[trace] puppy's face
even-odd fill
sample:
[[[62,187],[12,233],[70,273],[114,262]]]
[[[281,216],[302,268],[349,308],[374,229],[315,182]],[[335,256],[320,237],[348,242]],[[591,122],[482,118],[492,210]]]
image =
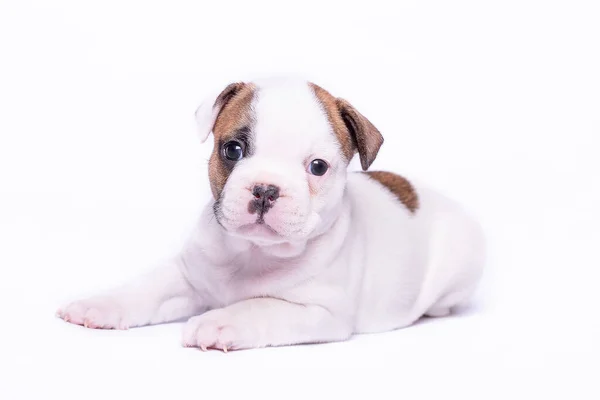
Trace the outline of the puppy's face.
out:
[[[209,176],[215,201],[214,208],[215,218],[229,234],[244,237],[260,245],[305,240],[331,219],[342,197],[346,180],[346,167],[356,151],[360,153],[363,169],[367,169],[375,157],[383,139],[373,125],[346,102],[335,98],[319,87],[310,83],[293,81],[272,81],[260,84],[237,83],[230,85],[214,100],[198,109],[196,116],[204,139],[208,129],[214,133],[214,147],[209,163]]]

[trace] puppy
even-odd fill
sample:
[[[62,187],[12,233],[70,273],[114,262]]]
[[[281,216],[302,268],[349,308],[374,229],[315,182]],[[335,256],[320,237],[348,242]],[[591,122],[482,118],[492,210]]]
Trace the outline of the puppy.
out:
[[[454,308],[468,302],[480,279],[484,258],[484,238],[478,223],[451,200],[389,172],[367,172],[383,143],[383,137],[370,121],[346,101],[309,82],[280,79],[231,84],[197,108],[196,118],[202,143],[213,133],[214,145],[208,170],[213,198],[205,207],[195,230],[182,250],[169,262],[130,283],[98,296],[74,302],[58,310],[58,316],[69,322],[92,328],[123,329],[189,318],[183,330],[183,346],[227,350],[347,340],[354,333],[382,332],[409,326],[424,315],[438,317],[449,315]],[[347,165],[357,152],[364,172],[347,173]]]

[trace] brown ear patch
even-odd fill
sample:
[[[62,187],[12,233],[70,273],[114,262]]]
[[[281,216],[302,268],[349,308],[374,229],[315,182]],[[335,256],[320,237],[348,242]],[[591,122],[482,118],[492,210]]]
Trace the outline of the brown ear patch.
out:
[[[346,100],[338,98],[336,102],[342,117],[356,145],[360,158],[362,168],[365,172],[374,161],[384,140],[383,137],[376,127],[364,116],[360,113],[349,103]]]
[[[216,119],[213,129],[213,133],[216,139],[221,136],[225,136],[244,126],[251,126],[253,123],[253,116],[251,112],[252,101],[254,97],[256,88],[253,84],[241,83],[235,83],[229,85],[219,96],[215,104],[222,107]]]
[[[371,171],[367,172],[363,172],[371,178],[377,181],[388,189],[397,197],[399,201],[403,203],[411,213],[415,213],[419,206],[419,199],[414,187],[408,180],[401,176],[390,172],[382,171]]]
[[[374,125],[365,117],[356,110],[350,103],[343,99],[334,97],[327,91],[313,83],[309,83],[326,114],[341,147],[341,152],[349,163],[356,151],[359,153],[362,169],[366,171],[374,160],[383,142],[383,137]]]
[[[212,192],[215,199],[218,199],[235,164],[225,159],[222,154],[222,150],[223,146],[227,141],[235,139],[241,132],[245,132],[245,140],[249,140],[248,133],[254,124],[254,119],[251,108],[256,89],[253,84],[241,83],[233,83],[226,88],[218,97],[215,103],[215,107],[221,107],[213,128],[214,144],[213,150],[209,162],[209,178]]]
[[[317,98],[321,104],[326,114],[341,147],[341,152],[349,163],[356,151],[356,144],[346,125],[338,108],[337,99],[324,89],[313,83],[309,83],[310,86],[313,90]]]

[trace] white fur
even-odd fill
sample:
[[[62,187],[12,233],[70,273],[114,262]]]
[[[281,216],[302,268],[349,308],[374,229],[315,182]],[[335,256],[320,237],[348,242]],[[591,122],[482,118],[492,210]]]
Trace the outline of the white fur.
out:
[[[483,235],[477,223],[456,203],[433,191],[417,186],[420,205],[414,216],[385,188],[362,173],[349,173],[325,114],[306,83],[291,81],[258,82],[259,90],[253,105],[256,118],[254,155],[239,162],[229,178],[223,192],[221,226],[215,218],[212,200],[205,207],[196,230],[183,250],[172,261],[144,278],[104,295],[72,303],[58,312],[60,316],[72,322],[97,327],[118,328],[150,324],[191,317],[183,330],[183,345],[205,348],[237,349],[344,340],[354,333],[379,332],[408,326],[424,315],[443,316],[468,301],[480,277],[484,254]],[[264,217],[271,231],[251,225],[256,217],[246,210],[252,195],[249,189],[258,182],[281,186],[282,196]],[[201,137],[210,132],[217,111],[205,107],[198,114]],[[317,177],[307,172],[308,163],[315,158],[325,159],[331,166],[326,175]]]

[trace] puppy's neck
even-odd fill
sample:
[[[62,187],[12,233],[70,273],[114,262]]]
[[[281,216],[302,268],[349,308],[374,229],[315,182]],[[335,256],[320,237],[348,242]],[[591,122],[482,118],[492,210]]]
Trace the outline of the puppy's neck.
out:
[[[271,258],[275,258],[282,259],[298,257],[304,252],[306,247],[307,241],[299,241],[295,242],[287,242],[268,245],[259,245],[252,243],[253,247],[250,251],[261,253],[265,256]]]

